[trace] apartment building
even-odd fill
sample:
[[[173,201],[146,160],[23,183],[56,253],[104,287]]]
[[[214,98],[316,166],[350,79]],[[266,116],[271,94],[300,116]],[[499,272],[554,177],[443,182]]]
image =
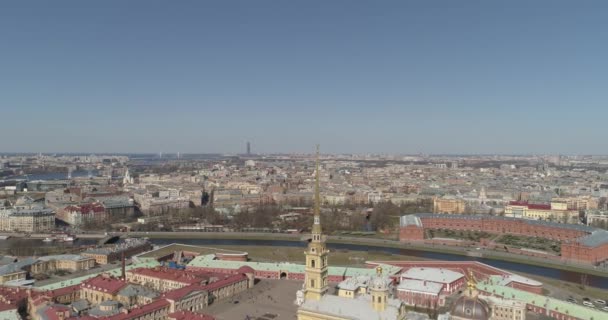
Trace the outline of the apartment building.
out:
[[[50,209],[35,208],[31,209],[26,209],[18,210],[12,209],[0,211],[0,231],[6,231],[33,233],[47,232],[53,230],[55,227],[55,215],[53,210]]]

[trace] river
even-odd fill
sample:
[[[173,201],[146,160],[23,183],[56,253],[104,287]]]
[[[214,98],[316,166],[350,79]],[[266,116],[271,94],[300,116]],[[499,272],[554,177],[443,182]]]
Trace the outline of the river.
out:
[[[497,268],[551,278],[574,283],[580,283],[584,275],[583,273],[538,266],[522,264],[514,262],[482,258],[471,257],[453,254],[422,251],[418,250],[364,245],[358,244],[328,243],[328,248],[336,250],[365,251],[371,251],[417,257],[434,260],[457,261],[478,261]],[[243,246],[243,251],[247,251],[246,246],[266,246],[305,247],[306,242],[279,240],[253,240],[231,239],[149,239],[154,244],[160,246],[176,243],[180,243],[192,245],[211,246],[222,245]],[[23,239],[11,238],[0,242],[0,249],[21,248],[40,249],[39,253],[46,248],[75,246],[82,245],[95,245],[98,240],[88,239],[78,239],[72,244],[45,243],[36,239]],[[608,276],[586,275],[587,285],[603,289],[608,289]]]
[[[328,248],[336,250],[367,251],[372,251],[416,257],[434,260],[457,261],[478,261],[494,267],[506,270],[557,279],[574,283],[580,283],[584,274],[577,272],[557,269],[546,267],[529,265],[506,261],[472,257],[453,254],[432,252],[417,250],[354,244],[332,243],[327,243]],[[267,246],[305,247],[306,243],[298,241],[272,240],[249,240],[227,239],[152,239],[150,241],[157,245],[165,245],[173,243],[180,243],[194,245],[212,246],[217,245],[248,246],[252,245]],[[586,275],[587,285],[608,290],[608,277],[592,275]],[[242,251],[246,251],[245,247]]]

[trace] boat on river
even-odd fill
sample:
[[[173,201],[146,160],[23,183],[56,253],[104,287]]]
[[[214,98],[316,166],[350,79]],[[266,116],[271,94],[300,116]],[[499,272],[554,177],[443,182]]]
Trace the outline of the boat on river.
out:
[[[72,235],[65,233],[60,233],[58,234],[54,234],[51,239],[54,241],[61,242],[66,242],[70,243],[76,240],[76,237]]]

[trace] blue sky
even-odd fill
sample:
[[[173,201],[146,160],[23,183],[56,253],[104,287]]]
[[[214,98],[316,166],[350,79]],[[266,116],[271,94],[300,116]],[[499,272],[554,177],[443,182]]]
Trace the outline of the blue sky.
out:
[[[242,152],[248,139],[256,152],[309,152],[320,142],[325,152],[448,153],[607,153],[608,87],[608,1],[174,1],[4,1],[0,2],[0,152]]]

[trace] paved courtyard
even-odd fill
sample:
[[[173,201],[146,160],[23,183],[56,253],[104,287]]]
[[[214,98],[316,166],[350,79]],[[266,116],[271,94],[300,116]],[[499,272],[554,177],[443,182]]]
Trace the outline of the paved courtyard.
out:
[[[214,316],[219,320],[292,320],[297,318],[296,315],[297,307],[294,303],[297,290],[301,289],[302,285],[302,281],[284,280],[270,280],[266,279],[259,282],[251,289],[224,301],[214,304],[203,312]]]

